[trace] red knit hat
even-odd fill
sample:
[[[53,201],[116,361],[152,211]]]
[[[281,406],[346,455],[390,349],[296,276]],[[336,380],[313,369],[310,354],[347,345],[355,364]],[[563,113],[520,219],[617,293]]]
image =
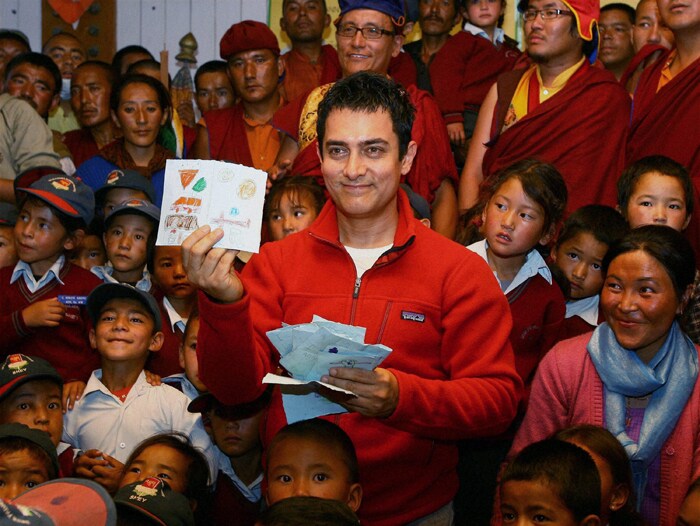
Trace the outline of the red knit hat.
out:
[[[230,56],[241,52],[259,49],[267,49],[273,52],[276,56],[280,55],[279,45],[276,37],[269,27],[263,23],[251,20],[246,20],[231,26],[221,39],[220,46],[220,57],[227,61]]]
[[[597,35],[597,30],[595,30],[600,14],[600,0],[561,0],[573,13],[576,19],[578,32],[583,40],[592,41]],[[518,4],[518,10],[522,13],[528,9],[528,0],[521,0]]]

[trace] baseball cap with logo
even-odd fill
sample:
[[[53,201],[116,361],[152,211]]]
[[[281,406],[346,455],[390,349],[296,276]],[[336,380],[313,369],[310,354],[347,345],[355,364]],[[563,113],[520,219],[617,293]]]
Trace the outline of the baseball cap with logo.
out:
[[[95,192],[95,198],[98,203],[104,201],[108,192],[113,189],[118,188],[130,189],[143,192],[151,202],[155,202],[155,191],[151,182],[137,171],[128,169],[116,169],[108,174],[104,185]]]
[[[62,478],[40,484],[30,489],[11,501],[0,500],[0,526],[11,525],[40,526],[114,526],[116,522],[116,510],[115,505],[107,491],[98,484],[89,480],[73,478]]]
[[[160,219],[160,209],[153,204],[147,201],[139,199],[131,199],[116,206],[105,218],[105,224],[109,225],[110,221],[115,217],[126,214],[136,214],[144,216],[154,221],[157,225]]]
[[[51,380],[61,386],[64,384],[62,378],[53,366],[43,359],[38,357],[33,357],[22,354],[10,354],[0,366],[0,401],[8,395],[17,387],[27,382],[35,380],[44,379]]]
[[[82,219],[88,226],[94,217],[95,201],[93,190],[80,180],[73,177],[61,174],[53,175],[45,175],[27,187],[18,187],[16,191],[31,195],[41,200],[70,217]]]
[[[153,318],[155,331],[160,331],[162,327],[162,319],[158,305],[154,297],[149,293],[125,283],[104,283],[99,285],[88,295],[87,302],[87,310],[93,324],[96,325],[103,307],[107,302],[113,299],[132,299],[142,304],[148,311]]]
[[[194,517],[188,500],[184,495],[174,492],[164,480],[150,476],[144,480],[130,484],[119,489],[114,497],[114,501],[118,509],[126,508],[135,511],[140,515],[149,518],[153,524],[165,526],[194,526]]]
[[[49,478],[57,478],[60,471],[56,447],[52,441],[49,434],[45,431],[38,429],[31,428],[23,424],[13,423],[0,424],[0,443],[3,439],[12,438],[20,438],[32,443],[39,447],[46,453],[50,460],[53,470],[53,475]]]

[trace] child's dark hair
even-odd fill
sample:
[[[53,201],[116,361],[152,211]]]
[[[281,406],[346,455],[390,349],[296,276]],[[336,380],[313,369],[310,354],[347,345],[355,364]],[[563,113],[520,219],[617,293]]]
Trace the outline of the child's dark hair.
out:
[[[191,328],[195,321],[199,321],[200,315],[196,305],[192,310],[188,318],[183,335],[183,340]]]
[[[561,221],[565,210],[568,196],[566,185],[560,173],[552,164],[530,158],[518,161],[501,170],[482,183],[478,203],[462,214],[457,239],[459,243],[467,245],[482,239],[481,229],[481,216],[489,201],[502,185],[512,178],[517,178],[527,196],[542,207],[544,214],[544,221],[543,234],[547,233]]]
[[[0,457],[8,454],[26,451],[33,458],[41,462],[45,467],[50,479],[54,479],[58,478],[58,472],[49,454],[38,444],[26,438],[18,436],[7,436],[0,439]]]
[[[277,433],[271,442],[267,450],[268,460],[276,445],[286,438],[296,438],[312,440],[321,444],[327,449],[337,446],[341,453],[341,459],[348,469],[351,483],[359,483],[359,468],[355,448],[349,436],[338,426],[325,420],[316,418],[297,422],[287,425]]]
[[[154,59],[152,53],[142,46],[138,45],[129,45],[120,49],[114,54],[111,65],[113,70],[114,80],[119,79],[122,74],[121,71],[122,64],[128,55],[137,53],[147,55]]]
[[[278,208],[283,195],[287,195],[290,200],[295,204],[299,204],[301,196],[305,195],[311,198],[317,216],[325,203],[325,197],[324,190],[316,181],[313,177],[303,176],[293,176],[291,177],[286,177],[274,182],[265,201],[265,209],[264,214],[265,220],[269,220],[272,211]]]
[[[653,172],[678,179],[683,189],[686,208],[687,213],[686,217],[692,214],[694,206],[693,195],[693,185],[687,170],[684,166],[670,158],[662,155],[654,155],[645,157],[635,162],[624,170],[617,182],[617,202],[623,216],[627,216],[627,209],[631,196],[634,191],[636,185],[643,175]]]
[[[631,469],[629,459],[622,444],[605,428],[589,424],[579,424],[561,430],[553,435],[554,439],[581,444],[603,459],[609,467],[615,486],[622,484],[629,490],[629,495],[625,504],[619,509],[612,511],[610,515],[610,526],[640,526],[645,523],[635,510],[635,496]]]
[[[208,493],[208,486],[209,470],[208,463],[204,455],[196,448],[192,444],[187,436],[181,433],[174,433],[168,433],[158,434],[144,440],[132,451],[124,465],[124,474],[132,464],[146,449],[153,446],[160,445],[165,446],[177,451],[190,460],[190,463],[187,469],[186,476],[187,481],[184,494],[187,498],[197,500]]]
[[[205,63],[200,66],[197,70],[194,77],[194,85],[196,90],[198,87],[198,82],[200,78],[203,74],[212,73],[222,73],[228,77],[228,66],[227,62],[220,60],[213,60]]]
[[[591,234],[595,240],[608,246],[625,235],[629,228],[625,220],[619,212],[609,206],[593,204],[584,206],[578,209],[567,218],[563,225],[556,243],[557,247],[582,233]]]
[[[580,522],[589,515],[599,515],[601,507],[601,484],[598,470],[591,456],[583,449],[570,443],[553,439],[547,439],[532,444],[521,451],[505,470],[501,482],[501,488],[506,482],[515,481],[540,482],[551,488],[563,503],[572,513],[576,521]]]
[[[258,518],[256,524],[262,526],[356,526],[360,524],[358,517],[346,504],[338,500],[306,496],[300,496],[283,499],[277,502],[264,511]]]
[[[37,206],[48,207],[69,235],[74,235],[77,230],[81,230],[85,231],[87,227],[85,220],[79,217],[73,217],[69,216],[49,203],[45,201],[23,192],[17,194],[19,195],[23,194],[25,195],[19,198],[18,207],[21,213],[23,206],[27,203]]]

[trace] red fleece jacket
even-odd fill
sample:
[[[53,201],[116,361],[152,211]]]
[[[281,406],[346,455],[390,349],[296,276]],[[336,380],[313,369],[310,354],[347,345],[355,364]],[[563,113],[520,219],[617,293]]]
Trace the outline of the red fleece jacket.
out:
[[[471,437],[493,436],[504,431],[513,419],[522,389],[509,340],[511,319],[507,302],[486,263],[479,256],[429,230],[413,218],[406,195],[399,192],[399,222],[392,247],[359,280],[351,258],[340,243],[335,205],[329,201],[310,229],[266,245],[246,266],[242,277],[246,293],[239,302],[223,305],[200,295],[199,365],[201,379],[222,403],[231,404],[249,401],[262,393],[261,377],[276,368],[279,356],[266,337],[266,332],[280,327],[282,322],[293,324],[310,322],[315,313],[326,319],[367,328],[365,342],[385,344],[394,350],[381,366],[393,372],[399,384],[399,402],[393,414],[386,419],[369,418],[353,412],[329,417],[348,433],[356,447],[365,497],[359,512],[363,525],[402,525],[439,509],[453,498],[458,485],[456,440]],[[263,431],[264,444],[286,423],[279,392],[275,393]]]

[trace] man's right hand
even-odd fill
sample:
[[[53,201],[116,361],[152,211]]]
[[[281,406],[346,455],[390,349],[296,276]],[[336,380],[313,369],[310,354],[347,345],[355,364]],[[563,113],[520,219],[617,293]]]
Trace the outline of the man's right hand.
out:
[[[182,259],[189,281],[215,300],[224,303],[232,303],[239,300],[244,294],[243,285],[234,270],[233,264],[238,251],[212,247],[223,238],[224,232],[220,229],[212,230],[207,224],[191,234],[182,244]]]

